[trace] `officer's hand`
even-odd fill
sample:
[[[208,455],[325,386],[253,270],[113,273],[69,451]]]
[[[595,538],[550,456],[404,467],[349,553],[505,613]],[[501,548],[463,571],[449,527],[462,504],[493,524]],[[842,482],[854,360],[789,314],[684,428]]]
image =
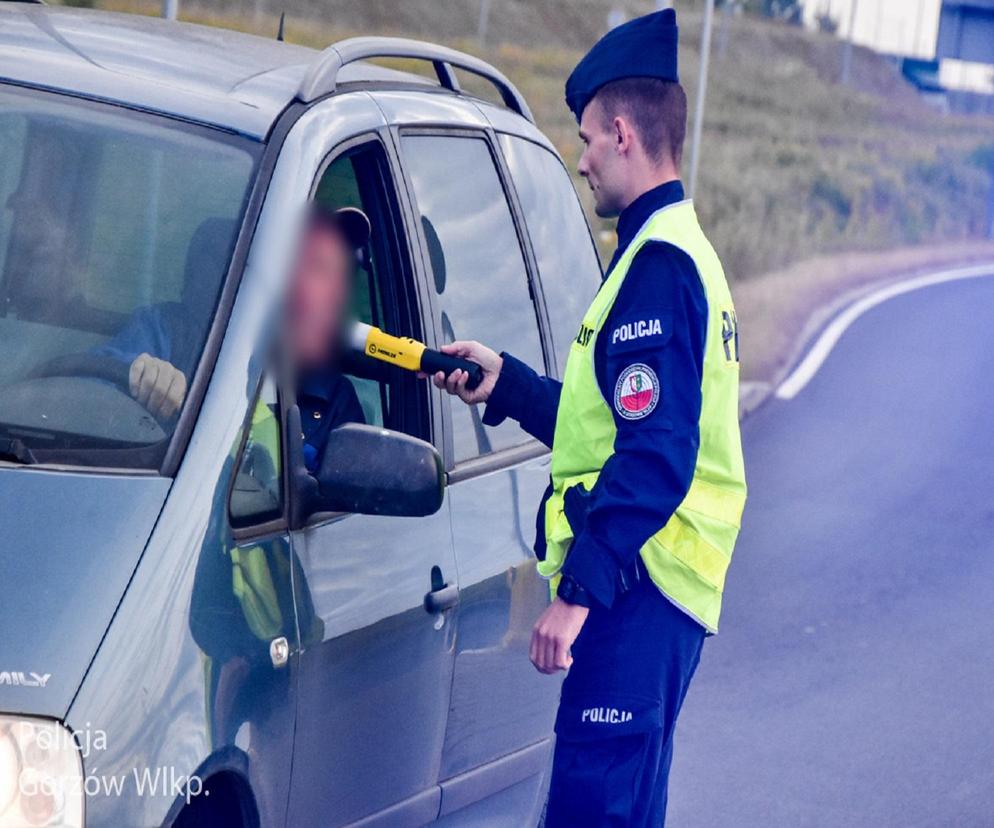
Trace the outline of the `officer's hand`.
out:
[[[530,660],[540,672],[550,674],[570,668],[573,660],[570,651],[586,620],[589,610],[585,607],[568,603],[557,597],[540,617],[533,628],[530,650]]]
[[[456,341],[448,345],[442,346],[440,350],[444,353],[467,359],[480,364],[483,369],[483,379],[475,389],[469,390],[465,387],[470,375],[466,371],[456,369],[447,378],[443,372],[436,373],[432,378],[433,383],[439,388],[459,397],[464,403],[473,404],[486,402],[495,386],[503,364],[502,358],[491,349],[475,341]]]
[[[167,419],[175,414],[183,403],[187,389],[187,383],[184,374],[170,363],[143,353],[136,358],[130,366],[129,377],[129,389],[132,397],[158,418]]]

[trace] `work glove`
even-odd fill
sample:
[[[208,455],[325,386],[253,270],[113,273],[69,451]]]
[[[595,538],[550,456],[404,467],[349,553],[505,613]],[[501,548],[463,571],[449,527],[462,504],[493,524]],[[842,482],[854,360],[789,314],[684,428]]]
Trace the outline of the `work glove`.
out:
[[[132,362],[129,372],[129,389],[133,398],[160,420],[167,420],[179,410],[185,397],[187,386],[185,375],[169,362],[153,357],[146,353],[142,353]]]

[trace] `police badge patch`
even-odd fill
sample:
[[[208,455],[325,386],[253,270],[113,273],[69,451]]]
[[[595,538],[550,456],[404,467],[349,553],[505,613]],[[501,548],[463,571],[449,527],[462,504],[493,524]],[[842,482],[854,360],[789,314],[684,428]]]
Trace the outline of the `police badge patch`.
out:
[[[614,406],[619,415],[628,420],[642,419],[652,413],[658,403],[660,391],[658,378],[654,371],[644,363],[636,363],[627,367],[621,374],[616,385],[614,397]]]

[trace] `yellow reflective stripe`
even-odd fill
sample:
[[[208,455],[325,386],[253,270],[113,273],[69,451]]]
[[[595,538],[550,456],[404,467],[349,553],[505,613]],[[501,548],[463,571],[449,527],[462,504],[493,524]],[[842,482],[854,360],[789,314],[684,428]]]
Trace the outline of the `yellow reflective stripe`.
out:
[[[720,487],[698,478],[694,478],[689,491],[679,508],[690,510],[738,528],[741,524],[741,519],[745,503],[745,495]]]
[[[651,547],[656,544],[686,565],[699,576],[720,591],[723,589],[730,558],[718,549],[707,542],[685,524],[676,518],[671,518],[664,528],[654,535],[647,544],[650,557],[652,553]],[[643,555],[647,550],[643,547]]]

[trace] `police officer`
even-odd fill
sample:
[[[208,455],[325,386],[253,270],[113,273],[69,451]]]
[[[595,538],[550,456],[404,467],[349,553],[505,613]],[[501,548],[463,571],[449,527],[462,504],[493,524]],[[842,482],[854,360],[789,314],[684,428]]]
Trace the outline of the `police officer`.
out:
[[[469,404],[487,402],[484,422],[493,426],[509,416],[552,448],[552,481],[539,515],[539,570],[552,581],[556,597],[534,627],[530,658],[542,673],[567,669],[556,725],[557,740],[547,815],[548,826],[661,825],[664,819],[674,726],[707,633],[717,630],[725,574],[737,535],[746,492],[737,416],[739,352],[735,313],[722,268],[678,179],[686,122],[686,98],[677,76],[677,29],[674,11],[666,10],[621,25],[602,38],[577,66],[566,83],[566,101],[578,120],[584,149],[578,170],[592,188],[598,216],[617,216],[618,246],[601,287],[585,315],[570,351],[563,383],[540,375],[507,353],[498,354],[476,342],[454,342],[444,350],[481,363],[486,376],[478,388],[468,392],[463,371],[432,380]]]

